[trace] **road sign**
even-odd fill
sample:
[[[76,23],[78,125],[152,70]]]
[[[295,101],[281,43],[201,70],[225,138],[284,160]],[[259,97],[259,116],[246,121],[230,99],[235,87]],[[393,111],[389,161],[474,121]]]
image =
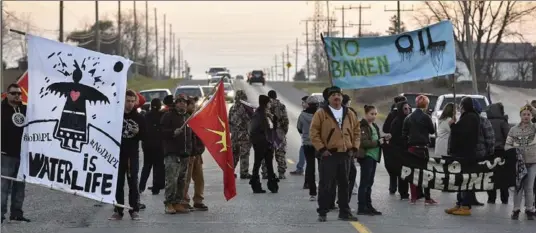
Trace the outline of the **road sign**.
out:
[[[286,65],[287,69],[288,68],[292,67],[292,65],[289,61]]]

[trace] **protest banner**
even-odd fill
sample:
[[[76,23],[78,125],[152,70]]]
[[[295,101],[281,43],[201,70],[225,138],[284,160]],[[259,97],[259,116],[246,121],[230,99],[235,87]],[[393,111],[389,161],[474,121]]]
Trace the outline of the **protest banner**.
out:
[[[350,38],[322,37],[327,56],[333,84],[344,89],[356,89],[390,85],[426,79],[455,73],[456,64],[455,43],[453,33],[453,24],[449,21],[443,21],[436,24],[417,30],[398,35],[377,37]]]
[[[408,152],[403,155],[403,158],[399,158],[402,167],[401,172],[401,178],[417,186],[450,192],[464,191],[467,190],[477,192],[495,190],[501,188],[507,188],[516,186],[517,169],[516,171],[517,158],[515,148],[495,156],[491,156],[479,158],[457,158],[451,157],[431,158],[427,161]]]
[[[132,62],[122,57],[108,55],[34,36],[27,35],[29,66],[28,72],[29,80],[29,88],[27,114],[18,124],[24,126],[21,150],[21,162],[18,178],[30,183],[38,184],[100,201],[106,203],[115,204],[115,198],[121,137],[122,133],[124,105],[127,80],[127,71]]]

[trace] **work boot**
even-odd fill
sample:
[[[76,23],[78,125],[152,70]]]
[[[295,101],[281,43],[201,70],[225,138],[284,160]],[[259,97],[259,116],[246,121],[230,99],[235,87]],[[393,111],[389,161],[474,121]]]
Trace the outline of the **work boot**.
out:
[[[454,214],[452,213],[456,211],[461,207],[457,205],[456,206],[448,209],[445,209],[445,213],[450,214]]]
[[[193,205],[193,208],[195,208],[195,210],[202,211],[208,211],[208,207],[205,204],[201,203],[197,203]]]
[[[176,211],[172,204],[166,204],[165,207],[165,213],[168,214],[175,214],[176,212]]]
[[[514,220],[518,220],[519,218],[520,210],[516,210],[512,212],[511,219]]]
[[[303,171],[301,170],[294,170],[296,171],[291,171],[290,174],[293,175],[303,175]]]
[[[465,216],[470,216],[471,214],[471,209],[467,206],[461,206],[460,208],[452,212],[452,215]]]
[[[279,186],[278,185],[279,179],[275,177],[275,174],[274,177],[270,178],[267,183],[268,189],[269,190],[273,193],[278,193]]]
[[[525,211],[527,218],[527,220],[534,220],[534,218],[535,212],[532,212],[527,210]]]
[[[182,204],[174,204],[173,207],[174,208],[176,213],[181,214],[188,213],[191,211]]]
[[[244,174],[242,174],[240,175],[240,179],[251,179],[251,176],[253,175],[246,173]]]
[[[112,216],[109,218],[107,219],[110,220],[122,220],[123,216],[122,214],[115,212],[114,212]]]
[[[32,221],[22,216],[10,216],[10,220],[12,221],[25,222],[30,222]]]
[[[325,215],[322,215],[318,216],[318,221],[321,222],[326,222],[327,221],[327,217]]]
[[[250,184],[253,191],[253,193],[266,193],[266,191],[262,189],[262,184],[260,182],[259,176],[254,174],[250,180],[249,184]]]

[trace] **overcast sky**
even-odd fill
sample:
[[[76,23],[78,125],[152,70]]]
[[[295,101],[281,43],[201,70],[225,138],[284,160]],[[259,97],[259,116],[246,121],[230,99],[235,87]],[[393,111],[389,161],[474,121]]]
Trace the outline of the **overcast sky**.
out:
[[[149,24],[154,27],[154,8],[157,8],[159,25],[159,36],[162,36],[163,15],[167,14],[167,24],[171,23],[176,36],[180,39],[185,58],[190,64],[194,78],[206,78],[204,73],[210,66],[227,66],[233,74],[244,74],[253,69],[269,68],[274,65],[274,57],[277,53],[279,64],[281,60],[281,53],[286,51],[286,45],[290,47],[290,61],[294,63],[295,39],[299,39],[298,67],[305,65],[305,22],[301,21],[312,16],[314,11],[314,2],[298,1],[273,2],[263,1],[236,1],[232,2],[216,1],[203,1],[195,2],[149,1]],[[4,1],[4,6],[7,11],[14,12],[23,20],[29,19],[34,33],[51,39],[57,39],[59,23],[59,1]],[[95,23],[95,1],[64,1],[64,28],[66,36],[70,31]],[[377,2],[362,2],[364,7],[370,5],[371,9],[363,10],[363,24],[371,23],[362,30],[384,33],[389,26],[389,18],[396,12],[385,12],[383,8],[396,9],[396,1]],[[115,19],[117,12],[117,1],[99,1],[100,18]],[[335,9],[345,5],[359,6],[360,1],[330,1],[331,15],[335,15],[341,24],[341,11]],[[417,28],[412,12],[403,12],[402,19],[410,30]],[[346,23],[358,23],[358,10],[346,11],[345,19]],[[402,2],[403,9],[418,9],[420,2]],[[133,9],[133,1],[122,1],[121,6],[124,11]],[[145,1],[137,1],[137,11],[145,11]],[[346,34],[357,34],[357,27],[346,28]],[[322,1],[323,10],[325,15],[326,2]],[[29,18],[23,17],[23,14],[29,15]],[[11,57],[20,56],[11,53]],[[291,68],[291,77],[295,73]]]

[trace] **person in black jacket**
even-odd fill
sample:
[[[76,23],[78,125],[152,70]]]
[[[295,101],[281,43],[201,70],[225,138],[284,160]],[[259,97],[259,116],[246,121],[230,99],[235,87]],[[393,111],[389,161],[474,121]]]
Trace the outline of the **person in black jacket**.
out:
[[[391,161],[393,165],[394,173],[397,174],[398,184],[398,190],[401,200],[406,200],[410,197],[408,193],[409,183],[406,181],[401,179],[400,175],[401,171],[401,165],[400,161],[404,155],[401,153],[407,149],[406,142],[402,137],[403,123],[405,119],[411,112],[411,107],[406,101],[402,101],[396,104],[396,114],[393,119],[389,128],[389,132],[391,133],[391,139],[389,144],[392,148]]]
[[[389,183],[389,190],[390,194],[394,194],[397,190],[398,186],[398,181],[399,173],[396,172],[396,164],[391,157],[396,156],[392,149],[393,148],[390,144],[386,144],[382,147],[384,154],[384,164],[390,178]],[[397,96],[394,98],[394,102],[388,115],[383,125],[382,130],[385,134],[391,134],[391,127],[392,121],[396,118],[398,112],[396,106],[399,102],[406,101],[406,97],[402,96]]]
[[[185,124],[189,116],[186,110],[187,104],[187,100],[185,96],[179,95],[175,101],[175,106],[163,115],[161,120],[164,155],[165,175],[166,184],[165,191],[165,214],[188,213],[191,211],[181,204],[184,197],[184,189],[190,156],[193,150],[192,138],[193,133],[190,127]]]
[[[117,203],[123,205],[124,203],[124,193],[125,175],[126,175],[129,188],[129,204],[132,208],[129,212],[132,220],[140,220],[139,211],[139,200],[140,196],[138,186],[139,162],[139,143],[145,139],[146,135],[146,127],[144,118],[136,111],[135,106],[138,102],[137,94],[132,90],[127,90],[126,94],[122,136],[120,152],[116,197]],[[123,208],[115,206],[114,213],[108,220],[121,220],[123,216]]]
[[[139,188],[142,193],[145,189],[147,180],[152,168],[153,172],[152,182],[153,186],[148,188],[151,190],[153,195],[159,194],[160,190],[165,188],[164,166],[162,144],[160,120],[164,113],[161,110],[161,99],[156,98],[151,100],[150,111],[144,116],[147,128],[147,137],[145,141],[143,141],[142,146],[144,154],[144,162],[140,178]]]
[[[270,97],[263,95],[259,95],[259,106],[252,117],[249,128],[250,143],[252,143],[254,151],[254,163],[252,173],[252,177],[249,183],[251,186],[254,193],[267,193],[262,188],[259,175],[259,170],[263,159],[267,168],[268,178],[268,189],[273,193],[278,193],[278,184],[279,180],[274,173],[273,162],[276,145],[276,140],[277,136],[275,131],[276,123],[275,125],[276,120],[274,115],[270,113],[271,102],[270,101]]]
[[[451,156],[456,157],[462,157],[467,158],[476,157],[476,153],[480,128],[480,117],[474,108],[473,101],[471,97],[465,97],[461,100],[460,107],[461,116],[457,123],[455,118],[449,122],[451,129],[449,151]],[[460,195],[461,198],[454,208],[446,210],[446,213],[456,215],[460,215],[464,216],[471,215],[471,205],[473,201],[473,192],[466,191],[468,192],[461,192]]]
[[[429,98],[423,95],[416,96],[416,110],[412,113],[404,120],[402,134],[402,138],[406,140],[407,150],[411,153],[426,160],[429,158],[429,153],[428,146],[430,143],[429,135],[435,133],[435,129],[430,116],[425,112],[428,108],[429,104]],[[422,190],[422,187],[415,186],[414,184],[410,184],[411,200],[410,199],[411,204],[415,204],[418,199],[418,194],[417,189]],[[425,205],[434,205],[438,203],[430,197],[430,188],[424,188]]]
[[[1,104],[2,117],[1,146],[1,175],[3,176],[16,178],[20,164],[21,144],[25,121],[26,109],[26,105],[23,105],[21,97],[22,91],[18,84],[10,84],[7,89],[7,95]],[[22,209],[25,196],[25,183],[1,178],[1,222],[5,220],[5,215],[7,211],[7,206],[8,196],[11,196],[10,220],[15,221],[19,221],[30,222],[30,220],[24,217]]]

